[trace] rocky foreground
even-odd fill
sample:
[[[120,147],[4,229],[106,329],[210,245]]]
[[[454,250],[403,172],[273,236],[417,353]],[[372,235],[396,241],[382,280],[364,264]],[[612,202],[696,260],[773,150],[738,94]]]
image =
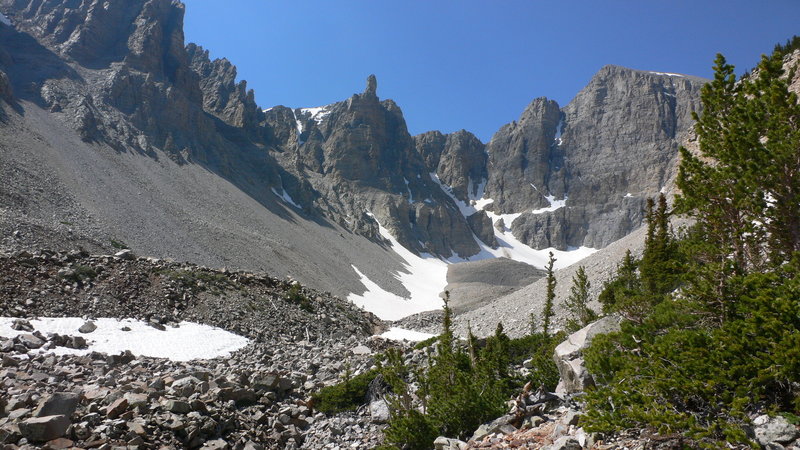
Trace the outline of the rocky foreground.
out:
[[[372,353],[389,345],[383,339],[370,337],[383,326],[374,316],[328,294],[308,290],[292,282],[247,273],[212,270],[189,265],[135,257],[125,250],[114,256],[92,256],[79,252],[41,252],[0,256],[0,316],[19,317],[12,326],[22,333],[12,339],[0,338],[2,357],[0,404],[0,443],[16,447],[83,448],[131,447],[284,448],[335,446],[372,448],[380,441],[381,433],[368,414],[351,413],[330,418],[313,410],[308,401],[311,393],[328,384],[337,383],[344,372],[359,373],[373,366]],[[54,355],[49,350],[85,348],[92,337],[91,317],[137,318],[161,329],[179,326],[179,321],[191,321],[217,326],[249,338],[250,345],[226,358],[181,362],[123,354]],[[87,325],[67,335],[43,335],[25,318],[40,317],[87,317]]]
[[[214,448],[247,449],[278,448],[373,448],[383,443],[383,430],[390,414],[380,389],[370,391],[357,411],[327,415],[316,410],[312,395],[323,387],[340,382],[345,373],[356,375],[375,367],[375,355],[392,346],[403,349],[408,364],[423,364],[428,351],[374,336],[388,326],[371,315],[331,295],[306,289],[293,282],[250,273],[215,270],[180,263],[135,257],[129,250],[111,256],[91,256],[82,251],[62,252],[39,251],[0,256],[0,317],[7,317],[16,333],[12,338],[0,337],[0,441],[4,448]],[[497,448],[598,449],[672,449],[694,445],[678,436],[663,436],[644,429],[609,437],[585,432],[581,425],[580,391],[592,381],[582,366],[581,351],[595,335],[616,324],[609,317],[577,333],[556,349],[564,387],[557,395],[528,386],[509,402],[509,413],[478,428],[467,442],[443,437],[436,440],[436,449]],[[184,321],[216,326],[249,339],[247,346],[227,356],[188,361],[91,351],[93,335],[100,332],[92,319],[103,317],[140,319],[159,332],[186,325]],[[752,438],[769,449],[798,448],[798,429],[783,418],[753,417]],[[35,317],[83,317],[82,324],[65,333],[42,333]],[[410,327],[432,324],[437,314],[407,319],[399,324]],[[514,369],[524,375],[531,363],[527,361]]]

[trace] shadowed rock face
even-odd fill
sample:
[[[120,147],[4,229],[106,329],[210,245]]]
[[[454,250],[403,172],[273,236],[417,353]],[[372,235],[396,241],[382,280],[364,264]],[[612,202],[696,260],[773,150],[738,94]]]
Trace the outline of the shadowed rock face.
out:
[[[545,197],[549,192],[548,183],[551,177],[559,171],[560,166],[555,160],[554,140],[561,116],[561,112],[557,102],[543,98],[539,98],[532,101],[523,113],[518,121],[503,126],[492,138],[487,147],[489,155],[489,181],[486,188],[486,195],[494,200],[493,209],[499,213],[516,213],[528,209],[534,209],[550,205]],[[563,188],[555,192],[563,192]]]

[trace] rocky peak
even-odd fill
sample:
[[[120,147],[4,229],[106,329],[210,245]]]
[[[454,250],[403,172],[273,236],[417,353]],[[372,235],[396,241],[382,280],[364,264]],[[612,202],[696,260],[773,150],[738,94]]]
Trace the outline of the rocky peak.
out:
[[[253,130],[263,121],[264,115],[256,104],[253,90],[248,90],[246,81],[236,82],[237,68],[226,59],[217,59],[210,61],[209,52],[196,44],[190,43],[186,47],[192,69],[199,77],[200,88],[203,94],[203,106],[205,110],[231,126]]]
[[[428,132],[414,137],[415,145],[418,153],[422,156],[427,171],[436,174],[442,182],[452,189],[452,195],[468,204],[470,199],[480,195],[479,189],[485,182],[488,176],[487,169],[487,155],[485,151],[485,145],[475,136],[464,129],[453,133],[445,135],[437,131]]]
[[[376,97],[377,95],[377,80],[376,75],[372,74],[368,76],[364,93],[365,96],[369,96]]]
[[[551,173],[548,182],[548,190],[558,198],[560,188],[568,198],[565,208],[543,213],[526,212],[514,222],[515,235],[532,246],[565,248],[582,245],[601,248],[629,233],[643,222],[642,213],[646,199],[655,196],[674,176],[679,146],[691,128],[693,111],[700,111],[699,92],[706,80],[700,78],[668,73],[641,71],[612,65],[602,68],[562,111],[562,124],[558,130],[560,134],[554,143],[551,162],[555,169],[563,163],[560,174]]]
[[[492,206],[497,213],[516,213],[528,209],[532,209],[549,206],[546,196],[551,195],[549,184],[551,176],[561,168],[555,165],[557,148],[554,143],[561,116],[558,102],[544,98],[537,98],[532,101],[523,112],[518,121],[504,126],[493,136],[487,147],[489,162],[489,179],[486,189],[486,195],[494,200]],[[558,196],[563,195],[563,188],[554,186],[553,194]]]

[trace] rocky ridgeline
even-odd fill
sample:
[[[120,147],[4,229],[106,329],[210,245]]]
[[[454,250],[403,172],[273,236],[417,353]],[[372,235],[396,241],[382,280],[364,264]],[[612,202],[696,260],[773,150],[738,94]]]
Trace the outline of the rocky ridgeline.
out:
[[[11,326],[22,333],[13,339],[0,338],[2,358],[0,404],[0,443],[27,446],[102,448],[129,446],[136,448],[178,447],[235,448],[296,448],[313,441],[307,448],[319,448],[319,443],[371,448],[381,440],[380,430],[367,411],[331,417],[315,412],[309,401],[311,394],[324,386],[337,383],[345,372],[360,373],[373,367],[373,352],[385,350],[389,343],[371,335],[384,325],[373,316],[327,294],[305,289],[295,283],[247,273],[212,270],[190,265],[134,257],[128,250],[113,256],[90,256],[81,251],[63,252],[35,251],[0,257],[0,316],[20,317]],[[155,328],[177,327],[184,320],[217,326],[250,338],[251,344],[227,358],[181,362],[124,354],[108,355],[95,352],[81,356],[58,356],[45,351],[60,347],[85,349],[94,329],[91,320],[67,335],[44,335],[24,317],[68,316],[134,318],[145,320]]]
[[[290,342],[298,340],[341,340],[351,336],[367,337],[379,330],[381,323],[376,317],[359,309],[350,303],[327,294],[305,288],[290,280],[281,280],[251,273],[209,269],[192,265],[147,258],[136,258],[128,251],[119,252],[116,256],[91,256],[82,251],[56,252],[43,251],[32,253],[21,251],[12,256],[0,256],[0,316],[14,317],[39,316],[85,316],[141,319],[162,324],[175,323],[185,320],[216,326],[250,338],[258,342]]]
[[[370,77],[364,92],[323,107],[293,109],[279,105],[262,112],[244,81],[237,82],[236,68],[226,59],[211,60],[205,48],[183,42],[183,4],[169,0],[132,0],[128,2],[0,0],[0,8],[14,24],[0,26],[0,97],[10,102],[12,90],[18,100],[38,105],[76,131],[83,141],[156,159],[163,154],[181,164],[196,164],[229,181],[267,207],[279,200],[272,193],[287,194],[310,219],[331,221],[348,230],[380,242],[374,217],[410,249],[445,256],[471,256],[481,251],[475,237],[492,247],[497,245],[487,213],[462,214],[451,197],[467,202],[484,194],[495,201],[488,208],[499,214],[523,214],[509,225],[518,239],[536,248],[602,247],[639,227],[645,198],[657,194],[673,174],[677,151],[692,123],[691,113],[699,109],[699,90],[706,79],[605,66],[565,108],[546,98],[534,99],[517,120],[502,127],[486,145],[465,129],[448,135],[433,131],[412,138],[398,104],[378,98],[377,79]],[[532,215],[533,210],[548,207],[552,198],[567,198],[567,208]]]

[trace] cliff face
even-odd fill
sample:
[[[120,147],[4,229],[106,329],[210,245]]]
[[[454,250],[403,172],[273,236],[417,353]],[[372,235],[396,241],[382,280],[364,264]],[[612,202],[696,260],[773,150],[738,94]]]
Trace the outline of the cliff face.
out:
[[[561,249],[582,246],[601,248],[626,235],[642,223],[646,198],[657,195],[674,173],[678,146],[686,137],[692,123],[691,112],[700,110],[699,91],[706,80],[681,75],[639,71],[616,66],[606,66],[597,73],[590,82],[567,106],[560,110],[555,102],[540,98],[531,103],[518,121],[500,128],[487,147],[489,154],[489,181],[485,193],[494,201],[488,208],[498,213],[523,213],[513,221],[512,230],[517,238],[535,248],[555,247]],[[565,206],[551,211],[547,208],[554,200],[565,200]]]
[[[377,95],[377,79],[369,77],[365,91],[344,101],[322,107],[291,110],[280,106],[266,111],[267,121],[277,139],[284,139],[278,146],[277,159],[285,169],[298,179],[306,180],[315,194],[314,209],[346,228],[379,239],[376,221],[390,230],[404,246],[418,252],[428,252],[448,257],[453,255],[470,256],[480,251],[466,220],[449,196],[445,194],[430,173],[425,160],[409,134],[400,108],[391,100],[380,100]],[[287,188],[293,197],[295,191],[292,186]]]

